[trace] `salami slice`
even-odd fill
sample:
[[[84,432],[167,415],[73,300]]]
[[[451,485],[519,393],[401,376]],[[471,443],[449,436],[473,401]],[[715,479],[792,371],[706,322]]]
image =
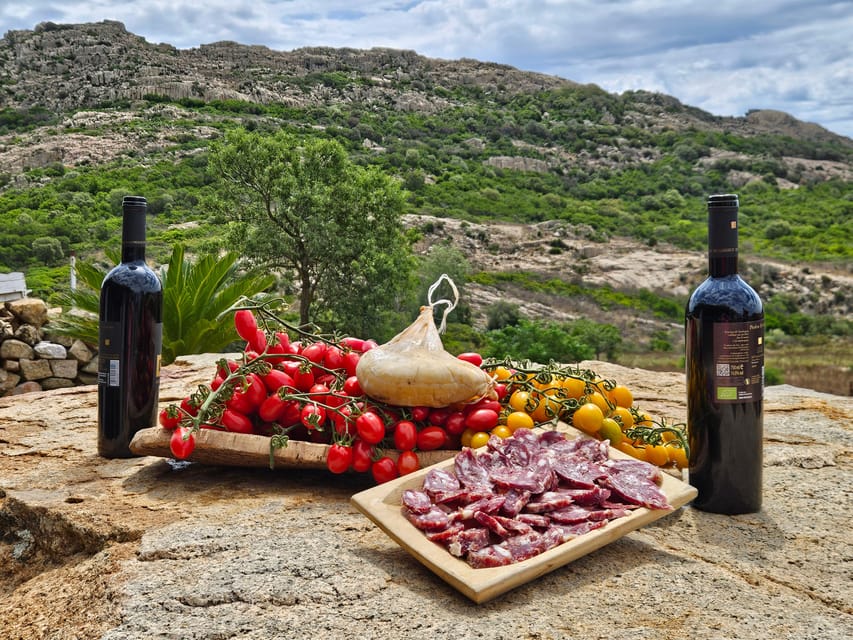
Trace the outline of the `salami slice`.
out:
[[[425,475],[423,486],[424,491],[432,495],[454,491],[460,489],[461,486],[458,478],[449,472],[439,469],[432,469]]]
[[[453,555],[459,557],[463,557],[470,553],[489,546],[491,541],[489,530],[483,527],[473,527],[460,532],[452,538],[448,545],[448,551]]]
[[[450,523],[450,519],[445,511],[434,505],[428,512],[422,514],[414,513],[404,507],[404,515],[415,527],[424,531],[433,531],[446,529]]]
[[[614,492],[630,503],[654,509],[671,509],[666,497],[653,478],[661,472],[655,468],[652,472],[644,466],[650,466],[641,461],[623,460],[614,461],[614,463],[631,463],[629,464],[614,464],[607,467],[610,472],[602,482]],[[643,466],[632,464],[639,461]]]
[[[468,553],[468,561],[471,566],[475,568],[482,568],[504,566],[515,562],[511,552],[505,547],[497,544],[493,544],[483,548]]]
[[[458,480],[464,487],[474,488],[493,487],[492,483],[489,479],[489,472],[470,448],[464,448],[456,457],[454,463],[454,469]],[[488,456],[482,456],[484,459]]]
[[[401,497],[404,506],[412,512],[416,514],[424,514],[430,511],[433,505],[432,499],[426,492],[413,490],[404,490]]]

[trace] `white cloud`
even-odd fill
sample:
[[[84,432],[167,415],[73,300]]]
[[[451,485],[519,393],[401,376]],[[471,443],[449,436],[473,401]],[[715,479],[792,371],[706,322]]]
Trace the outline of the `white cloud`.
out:
[[[0,8],[0,29],[32,29],[39,21],[86,22],[113,19],[124,22],[128,30],[154,42],[167,42],[183,49],[220,40],[266,45],[279,51],[308,46],[371,48],[377,46],[411,49],[426,56],[446,58],[468,57],[556,75],[579,82],[594,83],[610,91],[641,89],[669,93],[685,103],[721,115],[741,115],[750,109],[775,108],[853,138],[853,85],[850,68],[853,57],[853,0],[767,0],[745,4],[742,0],[716,0],[712,4],[690,0],[326,0],[207,0],[204,4],[189,0],[64,0],[7,0]]]

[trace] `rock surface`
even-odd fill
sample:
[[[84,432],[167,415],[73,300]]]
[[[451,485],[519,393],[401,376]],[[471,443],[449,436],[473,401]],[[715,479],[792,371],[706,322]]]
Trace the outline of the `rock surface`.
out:
[[[473,604],[414,560],[349,504],[350,495],[372,485],[367,478],[318,472],[205,467],[155,458],[104,460],[96,454],[96,389],[91,385],[0,399],[0,628],[5,639],[291,638],[311,635],[324,638],[656,638],[820,639],[853,637],[853,603],[849,523],[853,513],[851,465],[853,400],[785,386],[767,388],[765,427],[765,503],[761,513],[730,518],[684,508],[589,555],[481,606]],[[646,372],[592,361],[587,366],[632,387],[640,407],[681,421],[684,417],[682,374]],[[210,377],[216,355],[185,357],[163,370],[161,403],[176,401]]]

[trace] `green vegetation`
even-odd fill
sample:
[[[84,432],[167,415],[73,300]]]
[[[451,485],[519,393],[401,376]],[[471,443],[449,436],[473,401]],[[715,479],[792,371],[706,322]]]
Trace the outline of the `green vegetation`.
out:
[[[589,85],[525,94],[487,90],[475,85],[430,86],[426,80],[408,78],[395,89],[414,87],[448,106],[429,114],[388,105],[336,99],[301,107],[230,100],[172,99],[151,94],[139,103],[119,102],[99,107],[106,114],[122,111],[133,117],[70,127],[66,115],[39,108],[0,110],[0,131],[8,148],[21,144],[37,128],[42,137],[71,132],[95,137],[133,130],[141,144],[104,164],[68,166],[55,162],[27,169],[20,175],[0,172],[0,271],[24,270],[33,293],[54,302],[61,300],[68,280],[68,259],[72,251],[83,261],[104,268],[110,248],[118,248],[122,196],[144,194],[150,202],[149,255],[156,264],[168,264],[176,246],[198,258],[232,250],[276,277],[276,292],[289,296],[304,293],[302,320],[384,338],[410,320],[436,273],[453,271],[454,280],[586,301],[607,313],[631,312],[673,323],[681,322],[684,301],[644,291],[622,291],[583,284],[583,270],[550,280],[523,271],[471,273],[463,257],[438,247],[414,262],[405,245],[416,239],[416,230],[404,235],[397,223],[401,214],[414,213],[473,221],[563,221],[592,243],[627,235],[651,246],[665,242],[691,250],[704,251],[706,232],[704,199],[708,193],[733,191],[741,194],[741,252],[790,262],[825,263],[842,272],[853,268],[853,191],[849,180],[815,178],[814,165],[853,162],[853,147],[842,142],[805,140],[778,134],[744,135],[715,117],[658,94],[631,91],[616,96]],[[802,311],[794,300],[780,296],[767,301],[767,328],[800,338],[853,335],[851,321]],[[487,319],[494,349],[506,344],[533,353],[556,327],[523,322],[518,309],[495,307]],[[339,71],[285,79],[307,94],[317,87],[336,97],[374,82],[354,73]],[[590,357],[610,357],[624,348],[595,328],[561,327],[558,331]],[[454,313],[445,344],[484,346],[482,333],[473,331],[465,300]],[[325,274],[293,278],[293,239],[282,235],[289,228],[313,244],[304,264],[324,265]],[[702,125],[678,130],[643,123],[637,112],[689,114]],[[673,360],[673,336],[657,331],[648,345],[654,357]],[[491,161],[498,155],[539,161],[537,172],[501,168]],[[241,170],[265,179],[264,188],[238,177]],[[733,182],[737,173],[751,177],[749,183]],[[324,153],[329,165],[310,164]],[[559,347],[567,358],[574,346]]]

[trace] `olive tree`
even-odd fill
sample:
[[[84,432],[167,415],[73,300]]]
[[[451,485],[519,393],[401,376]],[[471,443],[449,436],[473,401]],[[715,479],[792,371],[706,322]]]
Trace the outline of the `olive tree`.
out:
[[[231,248],[238,248],[252,263],[291,278],[298,290],[299,321],[304,325],[312,323],[328,329],[381,337],[375,333],[388,323],[389,315],[402,308],[411,290],[414,259],[401,225],[405,198],[398,183],[377,169],[354,165],[339,142],[320,138],[300,138],[282,131],[271,134],[235,130],[211,148],[210,167],[220,179],[216,207],[228,225]]]

